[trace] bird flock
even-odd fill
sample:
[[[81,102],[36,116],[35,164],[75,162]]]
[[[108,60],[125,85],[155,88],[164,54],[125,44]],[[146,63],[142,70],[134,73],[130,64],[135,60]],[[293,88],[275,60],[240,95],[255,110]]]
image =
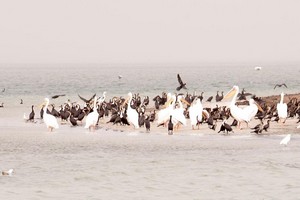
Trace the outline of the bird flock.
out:
[[[193,130],[198,129],[202,126],[206,126],[211,130],[229,134],[231,131],[233,134],[235,129],[249,129],[250,133],[262,134],[263,132],[267,132],[273,123],[279,123],[284,125],[288,118],[298,118],[300,123],[300,105],[296,98],[292,98],[286,103],[284,103],[284,93],[281,93],[280,100],[271,102],[245,92],[244,88],[240,94],[238,86],[234,86],[226,95],[219,95],[219,90],[215,98],[216,102],[224,101],[224,99],[232,99],[228,106],[204,107],[202,103],[203,99],[203,91],[201,95],[189,94],[174,94],[163,92],[150,100],[149,96],[142,97],[139,93],[132,94],[130,91],[126,98],[120,97],[106,98],[106,92],[103,93],[101,97],[97,97],[95,93],[91,98],[84,98],[78,94],[79,99],[83,101],[83,105],[69,100],[62,105],[57,109],[54,104],[50,104],[50,99],[45,98],[44,102],[40,111],[40,117],[44,122],[50,132],[64,124],[69,124],[74,127],[78,126],[82,126],[92,132],[96,131],[98,126],[105,126],[105,124],[111,124],[117,126],[132,126],[133,129],[145,128],[146,132],[150,132],[152,126],[160,127],[158,128],[166,131],[171,136],[175,130],[178,134],[183,126],[190,126]],[[35,122],[35,115],[34,106],[31,106],[31,113],[27,118],[24,113],[24,118],[26,122]],[[254,127],[249,127],[249,122],[255,119],[260,122]],[[64,95],[54,95],[52,99],[66,96]],[[216,130],[219,125],[220,129]]]

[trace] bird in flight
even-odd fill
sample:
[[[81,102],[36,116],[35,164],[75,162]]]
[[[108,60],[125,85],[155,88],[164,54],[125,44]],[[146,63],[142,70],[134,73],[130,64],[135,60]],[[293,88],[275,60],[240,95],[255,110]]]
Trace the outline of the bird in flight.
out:
[[[52,96],[52,99],[55,99],[62,96],[65,96],[65,94],[61,94],[63,95],[56,95]]]
[[[89,103],[93,100],[96,95],[95,93],[90,99],[86,99],[82,97],[78,94],[79,98],[85,102],[85,103]]]
[[[183,83],[183,82],[179,74],[177,74],[177,78],[180,85],[180,86],[175,89],[178,91],[179,91],[183,88],[184,89],[188,89],[186,87],[186,83]]]
[[[275,90],[276,87],[280,87],[285,86],[287,89],[287,85],[284,83],[282,84],[276,84],[274,88]]]

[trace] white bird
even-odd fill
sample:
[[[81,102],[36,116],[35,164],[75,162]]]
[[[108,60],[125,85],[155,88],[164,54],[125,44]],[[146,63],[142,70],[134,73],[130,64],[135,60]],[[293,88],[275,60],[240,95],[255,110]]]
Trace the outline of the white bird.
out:
[[[184,113],[184,109],[183,105],[181,101],[185,101],[182,98],[182,96],[178,96],[178,107],[172,110],[171,114],[172,116],[172,120],[175,121],[174,126],[179,125],[179,123],[184,124],[182,125],[186,126],[186,119]],[[177,120],[177,124],[176,122]]]
[[[198,121],[202,121],[202,117],[203,107],[201,102],[199,98],[197,97],[196,97],[189,108],[189,112],[190,122],[193,130],[194,128],[194,127],[197,123]]]
[[[138,114],[136,110],[132,108],[131,109],[132,93],[130,92],[128,93],[127,108],[127,121],[132,124],[133,124],[134,128],[137,129],[139,128],[138,118]]]
[[[10,169],[6,171],[3,171],[0,173],[4,176],[10,176],[14,173],[14,169]]]
[[[287,117],[287,104],[285,103],[283,103],[284,95],[284,93],[281,93],[281,99],[279,103],[277,104],[277,108],[278,116],[280,121],[283,120],[284,120],[283,123],[284,123]]]
[[[238,126],[240,129],[240,125],[242,121],[244,121],[248,123],[248,118],[245,111],[243,111],[243,109],[235,105],[236,103],[236,99],[239,92],[239,87],[237,86],[233,86],[233,87],[224,97],[224,99],[231,98],[229,97],[233,96],[230,106],[229,106],[232,117],[238,121]]]
[[[289,142],[291,138],[291,134],[286,135],[282,140],[281,139],[280,145],[284,145],[287,146],[287,145]]]
[[[249,106],[248,106],[243,109],[246,116],[248,122],[251,121],[251,120],[257,113],[259,109],[262,113],[263,112],[262,108],[251,98],[249,101]]]
[[[45,98],[46,105],[44,106],[43,111],[43,118],[44,122],[51,133],[54,128],[57,129],[59,128],[57,120],[53,115],[47,113],[48,106],[49,104],[49,99],[47,98]]]
[[[159,125],[163,123],[166,123],[169,119],[172,111],[175,104],[176,97],[174,94],[172,97],[171,93],[168,93],[167,96],[167,102],[165,104],[165,108],[160,110],[157,115],[157,124]]]
[[[84,128],[89,129],[89,131],[95,131],[95,128],[98,120],[99,114],[97,110],[97,106],[96,108],[97,102],[97,98],[95,95],[94,100],[93,112],[91,112],[87,115],[86,120],[86,124]]]
[[[103,103],[105,101],[106,95],[106,91],[104,91],[102,97],[99,98],[99,104]]]

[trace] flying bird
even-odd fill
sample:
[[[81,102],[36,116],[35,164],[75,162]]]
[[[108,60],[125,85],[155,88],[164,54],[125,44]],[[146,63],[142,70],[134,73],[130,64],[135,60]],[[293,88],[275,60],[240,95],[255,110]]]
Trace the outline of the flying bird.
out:
[[[287,89],[287,85],[284,83],[282,84],[276,84],[274,88],[275,90],[276,87],[280,87],[285,86]]]
[[[177,74],[177,78],[180,85],[180,86],[175,89],[178,91],[179,91],[183,88],[184,89],[188,89],[186,87],[186,83],[183,83],[183,82],[179,74]]]
[[[88,100],[82,97],[78,94],[79,98],[85,102],[86,103],[88,103],[92,101],[96,95],[95,93],[89,100],[88,98]]]
[[[62,95],[56,95],[52,96],[52,99],[55,99],[59,97],[65,96],[65,94],[60,94]]]

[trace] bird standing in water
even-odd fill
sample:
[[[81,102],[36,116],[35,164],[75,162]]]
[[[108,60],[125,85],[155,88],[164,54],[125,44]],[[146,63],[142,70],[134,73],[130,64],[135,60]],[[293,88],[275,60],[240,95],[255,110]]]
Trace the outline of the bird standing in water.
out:
[[[170,117],[168,125],[168,135],[173,135],[173,126],[174,126],[172,122],[172,115],[170,115]]]

